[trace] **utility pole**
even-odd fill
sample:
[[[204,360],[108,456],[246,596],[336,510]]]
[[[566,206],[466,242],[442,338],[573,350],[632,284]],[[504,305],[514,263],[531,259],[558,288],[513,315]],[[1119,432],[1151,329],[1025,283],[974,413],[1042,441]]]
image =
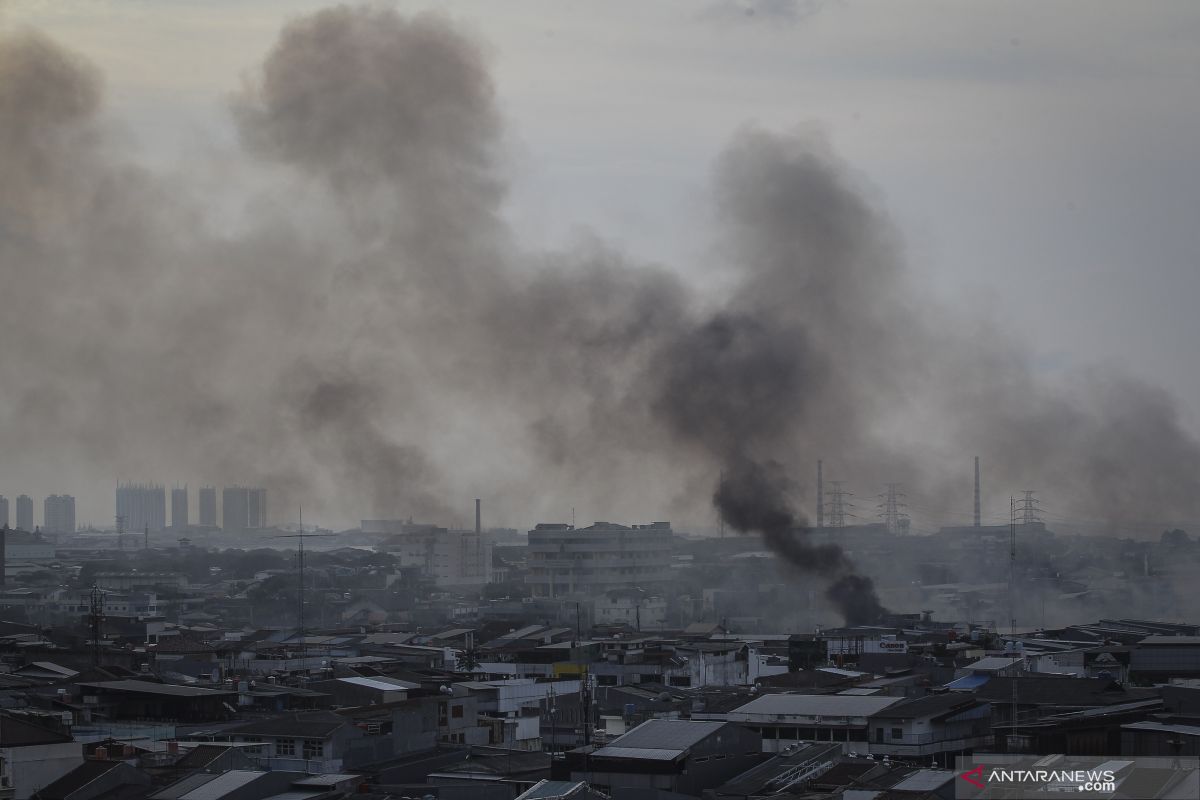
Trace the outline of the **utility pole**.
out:
[[[148,523],[144,528],[144,545],[143,549],[149,551],[149,538]]]
[[[92,656],[93,666],[99,666],[100,662],[103,613],[103,593],[94,583],[90,595],[89,620],[91,629],[92,645]]]
[[[819,531],[824,528],[824,509],[823,476],[823,465],[821,460],[817,460],[817,496],[816,501],[817,521],[816,527]]]
[[[334,534],[305,533],[302,520],[302,507],[299,518],[299,532],[295,534],[285,534],[268,537],[275,539],[282,539],[293,538],[297,540],[297,570],[298,574],[297,607],[298,633],[300,641],[300,653],[302,661],[307,657],[308,648],[306,639],[305,592],[305,568],[306,556],[304,546],[305,540],[309,538],[329,536]]]
[[[1014,606],[1015,586],[1016,550],[1016,526],[1017,508],[1015,498],[1010,496],[1010,553],[1008,599],[1010,622],[1010,634],[1013,654],[1019,653],[1015,632],[1015,611]],[[1014,744],[1018,737],[1018,686],[1019,676],[1014,674],[1012,678],[1012,694],[1011,698],[1012,712],[1012,733],[1009,741]],[[1026,492],[1027,499],[1033,492]]]
[[[884,503],[879,506],[884,511],[879,515],[883,518],[887,532],[893,535],[899,535],[903,526],[902,521],[907,521],[907,516],[901,511],[906,505],[899,499],[907,496],[900,490],[901,484],[896,483],[885,484],[887,490],[886,495],[879,495],[885,498]]]

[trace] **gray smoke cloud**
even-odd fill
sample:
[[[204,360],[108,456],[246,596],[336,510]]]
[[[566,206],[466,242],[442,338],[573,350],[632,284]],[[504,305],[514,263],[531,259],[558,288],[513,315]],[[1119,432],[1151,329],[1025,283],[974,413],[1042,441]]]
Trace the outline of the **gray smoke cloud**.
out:
[[[207,164],[160,175],[135,166],[130,142],[101,116],[101,81],[90,66],[36,33],[9,33],[0,38],[0,260],[6,279],[1,325],[8,378],[0,388],[0,438],[6,453],[37,454],[28,474],[122,477],[182,476],[194,482],[267,485],[278,520],[299,501],[320,520],[394,515],[443,520],[481,494],[496,519],[561,518],[577,505],[599,517],[662,512],[702,521],[713,507],[733,529],[757,533],[789,564],[831,584],[827,594],[851,621],[873,621],[883,612],[869,581],[839,548],[812,544],[806,531],[816,499],[806,477],[817,457],[866,488],[899,479],[928,506],[969,510],[969,456],[982,455],[990,486],[1043,488],[1061,512],[1119,527],[1150,519],[1200,519],[1200,496],[1191,489],[1200,454],[1165,393],[1106,369],[1051,383],[1038,374],[1024,349],[996,328],[927,302],[904,269],[902,245],[863,180],[812,137],[747,129],[736,134],[714,168],[712,237],[729,279],[720,296],[589,240],[569,252],[529,253],[505,227],[503,129],[487,64],[478,44],[442,17],[340,6],[295,20],[231,100],[249,182],[213,180]],[[7,467],[6,486],[23,473]]]

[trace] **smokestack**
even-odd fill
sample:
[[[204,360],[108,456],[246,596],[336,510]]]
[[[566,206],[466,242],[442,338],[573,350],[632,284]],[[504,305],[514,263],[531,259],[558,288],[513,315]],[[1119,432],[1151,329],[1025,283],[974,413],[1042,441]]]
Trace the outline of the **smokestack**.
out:
[[[475,533],[481,533],[481,500],[477,498],[475,501]]]
[[[823,529],[824,518],[823,511],[823,482],[822,461],[818,459],[817,466],[817,487],[816,510],[816,528],[819,530]]]
[[[974,460],[975,464],[974,497],[974,526],[979,528],[981,524],[980,503],[980,461],[977,455]]]

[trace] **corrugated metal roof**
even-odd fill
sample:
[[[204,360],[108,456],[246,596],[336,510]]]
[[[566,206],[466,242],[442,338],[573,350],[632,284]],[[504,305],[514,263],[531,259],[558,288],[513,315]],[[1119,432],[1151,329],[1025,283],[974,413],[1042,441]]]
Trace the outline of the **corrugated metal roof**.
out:
[[[683,750],[687,749],[716,732],[727,723],[719,721],[702,721],[655,719],[645,722],[611,742],[610,746],[621,748],[644,749]]]
[[[123,680],[78,683],[79,687],[96,688],[113,691],[195,698],[237,694],[235,690],[218,690],[200,687],[158,683],[147,681],[129,679]]]
[[[561,781],[543,780],[518,796],[515,800],[554,800],[567,797],[580,791],[587,784],[576,781]]]
[[[229,794],[260,779],[268,773],[262,771],[244,770],[232,770],[218,775],[212,780],[201,785],[181,796],[180,800],[219,800]]]
[[[310,786],[319,787],[336,785],[338,783],[352,780],[361,776],[355,773],[325,773],[321,774],[310,775],[306,777],[295,781],[293,785],[298,786]]]
[[[732,710],[732,714],[857,717],[868,716],[898,702],[903,698],[895,697],[830,695],[784,694],[768,694],[759,697],[742,706]]]
[[[972,690],[981,686],[989,681],[991,676],[983,674],[965,676],[946,684],[946,688],[959,691],[968,690]]]
[[[667,749],[619,747],[609,745],[593,752],[591,756],[605,758],[620,758],[642,760],[671,761],[685,754],[686,750],[676,749]]]
[[[346,677],[337,679],[338,681],[365,687],[381,691],[387,691],[408,690],[420,688],[420,684],[410,682],[388,677]]]
[[[955,778],[955,772],[948,770],[922,769],[900,781],[891,787],[891,791],[934,791]]]
[[[989,672],[1007,669],[1022,661],[1023,657],[985,657],[975,662],[966,665],[962,668],[974,671],[987,671]]]
[[[175,800],[185,795],[196,788],[209,782],[215,778],[214,774],[201,773],[188,776],[170,785],[151,796],[155,800]]]

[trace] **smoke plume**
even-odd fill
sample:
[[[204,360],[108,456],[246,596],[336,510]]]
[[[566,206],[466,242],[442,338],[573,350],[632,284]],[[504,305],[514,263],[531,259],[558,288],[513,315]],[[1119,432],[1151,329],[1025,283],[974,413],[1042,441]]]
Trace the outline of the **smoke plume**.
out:
[[[898,238],[862,180],[820,141],[752,128],[737,133],[714,167],[712,239],[729,279],[721,296],[589,240],[568,252],[530,252],[506,228],[503,129],[486,58],[477,43],[440,16],[341,6],[292,21],[231,102],[243,151],[160,174],[136,165],[135,145],[102,115],[101,79],[88,64],[37,33],[0,34],[0,260],[6,279],[0,330],[6,349],[6,378],[0,390],[3,486],[15,495],[27,480],[52,491],[118,478],[266,485],[280,522],[299,501],[319,519],[342,522],[373,515],[444,519],[482,495],[496,520],[561,519],[575,505],[601,518],[670,515],[702,523],[715,510],[734,529],[759,534],[790,566],[829,585],[828,596],[852,622],[877,620],[883,609],[846,552],[812,542],[806,530],[816,500],[805,477],[817,458],[865,488],[900,479],[926,506],[967,512],[970,455],[982,455],[990,486],[1043,488],[1059,511],[1127,531],[1134,520],[1200,518],[1200,495],[1192,490],[1200,453],[1164,392],[1104,369],[1050,384],[1037,374],[1025,349],[989,325],[935,306],[910,284]],[[80,516],[102,521],[108,509],[98,505]]]

